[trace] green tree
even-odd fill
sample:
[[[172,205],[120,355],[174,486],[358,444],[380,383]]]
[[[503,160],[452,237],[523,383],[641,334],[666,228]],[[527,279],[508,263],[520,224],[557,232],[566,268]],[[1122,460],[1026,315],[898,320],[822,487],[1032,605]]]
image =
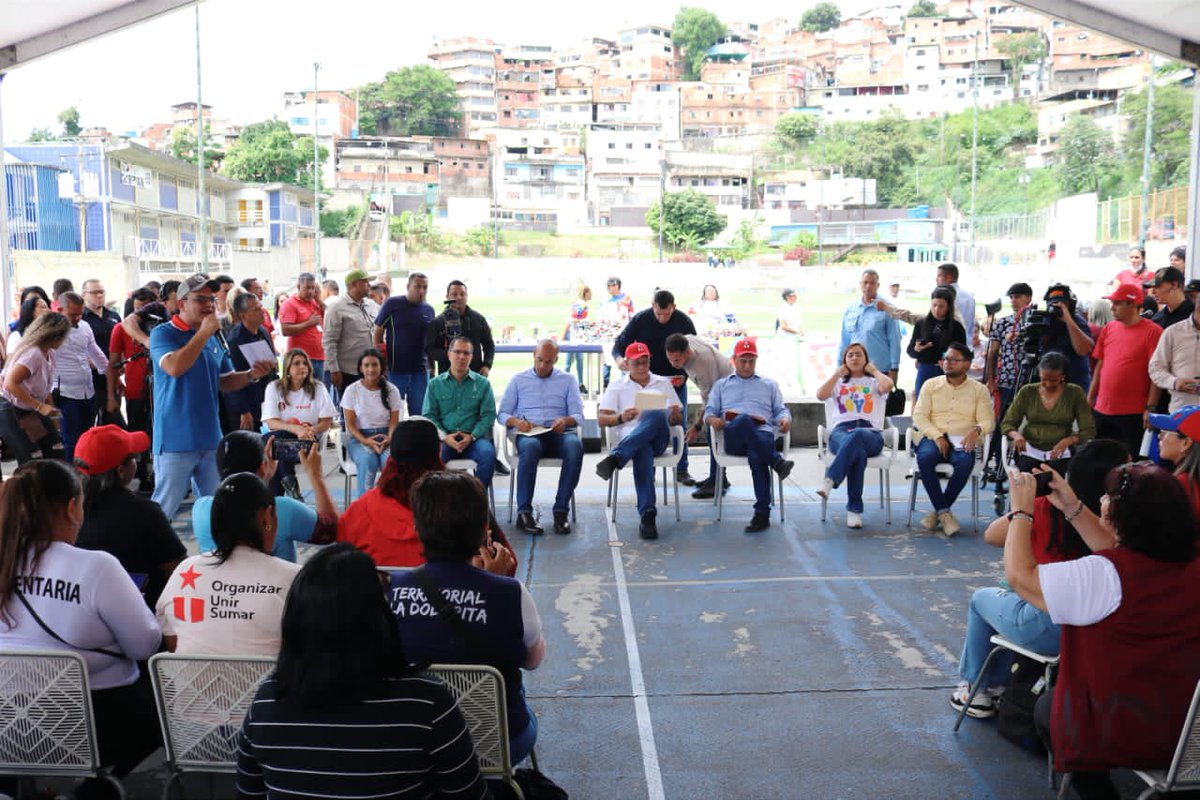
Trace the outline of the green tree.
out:
[[[1009,64],[1010,75],[1013,91],[1013,99],[1016,103],[1020,98],[1020,82],[1022,71],[1025,65],[1041,61],[1047,54],[1045,43],[1040,32],[1029,32],[1002,37],[998,39],[995,46]]]
[[[313,141],[311,137],[295,137],[285,123],[277,119],[248,125],[226,155],[223,165],[223,172],[236,180],[252,182],[282,182],[309,188],[313,188]],[[327,149],[321,146],[318,159],[323,162],[327,156]]]
[[[1058,138],[1058,151],[1061,157],[1055,173],[1066,194],[1074,194],[1084,192],[1099,191],[1103,181],[1115,168],[1116,162],[1112,155],[1113,147],[1112,138],[1089,117],[1078,114],[1070,118]]]
[[[920,18],[933,18],[946,16],[944,13],[939,11],[936,4],[933,0],[917,0],[907,13],[907,17]]]
[[[367,135],[417,135],[450,136],[458,131],[462,117],[454,81],[442,72],[429,65],[416,65],[388,72],[382,81],[368,84],[361,89],[359,118],[360,130]]]
[[[841,20],[840,11],[836,4],[823,0],[805,12],[801,17],[800,24],[803,30],[811,32],[823,32],[839,27]]]
[[[63,125],[63,135],[69,138],[78,137],[82,129],[80,123],[80,112],[73,106],[59,113],[57,120]]]
[[[194,129],[182,126],[172,128],[171,142],[168,150],[173,157],[195,164],[196,160],[195,150],[196,138]],[[221,151],[213,148],[210,136],[206,131],[204,137],[204,154],[206,166],[221,160],[224,155]]]
[[[701,68],[705,60],[707,50],[719,41],[722,36],[726,35],[728,29],[715,14],[704,9],[692,7],[681,7],[674,20],[672,32],[672,42],[682,50],[684,58],[684,80],[694,81],[699,79]]]
[[[1190,157],[1190,132],[1193,89],[1185,89],[1176,84],[1157,85],[1155,90],[1151,166],[1151,189],[1187,182],[1189,177]],[[1144,90],[1135,94],[1126,94],[1123,104],[1123,113],[1131,123],[1122,143],[1125,164],[1126,180],[1125,185],[1129,191],[1135,191],[1142,171],[1146,116],[1146,95]]]
[[[26,140],[29,142],[43,142],[56,140],[58,137],[48,128],[36,128],[31,131]]]
[[[664,238],[673,245],[681,246],[694,241],[693,247],[709,242],[726,228],[727,218],[717,212],[715,204],[706,196],[694,189],[689,188],[679,192],[667,193],[664,198],[665,214],[656,201],[646,213],[646,224],[657,234],[660,228],[660,216],[664,218],[663,231]]]
[[[818,124],[817,119],[814,115],[806,113],[792,113],[781,116],[777,122],[775,129],[775,133],[778,138],[789,145],[798,146],[814,138],[818,131]]]

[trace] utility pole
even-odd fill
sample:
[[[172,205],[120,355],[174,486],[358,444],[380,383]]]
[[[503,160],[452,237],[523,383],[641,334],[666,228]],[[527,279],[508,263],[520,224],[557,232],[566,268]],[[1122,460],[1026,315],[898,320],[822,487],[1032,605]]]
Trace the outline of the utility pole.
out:
[[[1148,78],[1143,161],[1141,180],[1142,185],[1141,206],[1141,222],[1139,236],[1139,246],[1144,250],[1149,235],[1150,221],[1149,197],[1151,178],[1151,161],[1153,138],[1153,119],[1155,94],[1154,61],[1152,57],[1148,72]]]
[[[658,240],[658,259],[659,263],[663,263],[664,259],[664,241],[665,219],[665,188],[667,163],[664,152],[663,158],[660,161],[660,195],[659,200],[660,206]]]
[[[314,272],[319,281],[324,279],[321,268],[321,258],[320,241],[321,237],[320,220],[320,185],[319,133],[319,102],[318,77],[321,66],[319,62],[314,62],[313,119],[313,170],[314,214],[315,231],[314,238]]]
[[[197,106],[197,137],[196,141],[198,188],[199,241],[201,272],[209,274],[209,247],[208,208],[205,176],[204,131],[201,68],[200,6],[198,2],[195,6],[195,23]],[[82,191],[82,164],[80,171]]]
[[[10,247],[8,221],[5,161],[2,126],[0,129],[0,312],[5,320],[9,319],[13,304],[9,265],[9,251]],[[0,72],[0,85],[2,83],[6,73]]]
[[[970,195],[970,257],[969,262],[972,266],[976,266],[976,205],[977,171],[978,115],[978,98],[979,94],[978,79],[978,30],[974,36],[975,42],[971,76],[973,105],[972,128],[971,190]]]

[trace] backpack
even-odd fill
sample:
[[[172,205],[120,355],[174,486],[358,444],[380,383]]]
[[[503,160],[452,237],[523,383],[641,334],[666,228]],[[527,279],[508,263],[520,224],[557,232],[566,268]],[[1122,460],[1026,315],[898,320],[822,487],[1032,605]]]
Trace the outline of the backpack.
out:
[[[1034,707],[1038,699],[1048,688],[1045,684],[1045,668],[1042,663],[1018,654],[1014,654],[1011,676],[1004,692],[997,700],[997,731],[1001,736],[1023,748],[1038,753],[1046,752],[1034,724]]]

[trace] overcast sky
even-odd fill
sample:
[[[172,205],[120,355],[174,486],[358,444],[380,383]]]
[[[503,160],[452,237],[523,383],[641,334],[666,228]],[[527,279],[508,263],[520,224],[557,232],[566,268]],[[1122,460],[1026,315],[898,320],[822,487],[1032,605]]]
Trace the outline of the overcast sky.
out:
[[[208,0],[200,6],[204,102],[213,106],[217,117],[247,124],[279,114],[282,92],[312,88],[314,60],[321,62],[320,87],[348,88],[381,78],[387,70],[426,61],[426,51],[435,39],[473,36],[501,42],[569,46],[590,36],[614,38],[617,29],[630,24],[670,24],[681,4],[678,0],[612,0],[554,3],[500,3],[491,1],[339,3],[326,0]],[[0,87],[4,141],[21,141],[36,127],[49,127],[58,132],[57,113],[70,106],[79,108],[83,126],[101,125],[116,133],[140,130],[156,121],[169,121],[169,105],[196,99],[194,11],[189,8],[13,70]],[[726,21],[763,21],[777,17],[796,19],[816,0],[707,0],[691,4],[709,9]],[[839,0],[844,14],[883,4],[865,0]]]

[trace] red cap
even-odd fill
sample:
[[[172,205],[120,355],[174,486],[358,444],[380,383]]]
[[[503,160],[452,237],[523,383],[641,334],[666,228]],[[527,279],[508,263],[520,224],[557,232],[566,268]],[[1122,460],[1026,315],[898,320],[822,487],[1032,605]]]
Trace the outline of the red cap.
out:
[[[1104,299],[1112,301],[1120,301],[1131,302],[1137,304],[1141,304],[1144,298],[1144,294],[1141,287],[1132,283],[1123,283],[1118,286],[1114,292]]]
[[[112,424],[91,428],[82,434],[75,445],[74,456],[78,468],[86,474],[96,476],[112,470],[121,464],[131,455],[148,450],[151,441],[145,432],[130,432]]]
[[[626,360],[634,360],[645,357],[649,358],[651,354],[647,345],[636,341],[627,346],[624,356]]]
[[[734,348],[733,355],[734,358],[745,354],[753,355],[757,357],[756,338],[752,337],[748,337],[737,342]]]

